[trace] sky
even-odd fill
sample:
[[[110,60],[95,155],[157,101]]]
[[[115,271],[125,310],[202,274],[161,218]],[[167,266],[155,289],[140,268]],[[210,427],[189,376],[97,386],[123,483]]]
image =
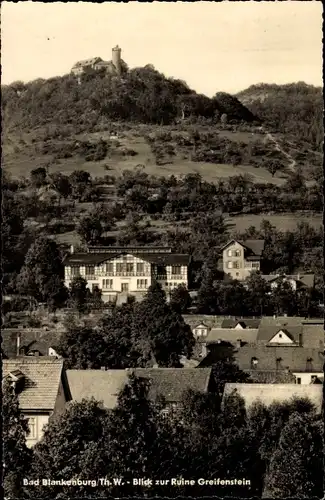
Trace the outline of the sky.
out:
[[[235,93],[253,84],[264,83],[282,84],[300,81],[315,85],[322,85],[322,1],[288,1],[281,2],[187,2],[119,3],[110,2],[95,4],[86,2],[46,3],[25,1],[16,3],[3,1],[1,11],[1,43],[2,83],[7,84],[17,80],[28,81],[38,78],[48,78],[68,73],[76,61],[97,56],[110,61],[112,47],[118,44],[122,49],[122,57],[130,68],[153,64],[155,68],[167,76],[185,80],[189,86],[198,92],[211,96],[220,91]]]

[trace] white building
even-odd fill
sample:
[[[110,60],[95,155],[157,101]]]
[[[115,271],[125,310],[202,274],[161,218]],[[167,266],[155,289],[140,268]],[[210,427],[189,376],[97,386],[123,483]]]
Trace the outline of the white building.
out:
[[[167,293],[167,297],[172,290],[181,284],[188,286],[188,272],[189,256],[184,254],[173,254],[170,248],[160,247],[89,247],[88,252],[82,253],[72,253],[64,259],[65,275],[65,285],[69,287],[73,279],[80,276],[86,279],[88,288],[92,291],[97,287],[102,293],[102,301],[107,302],[125,302],[129,294],[139,299],[143,297],[155,279]]]

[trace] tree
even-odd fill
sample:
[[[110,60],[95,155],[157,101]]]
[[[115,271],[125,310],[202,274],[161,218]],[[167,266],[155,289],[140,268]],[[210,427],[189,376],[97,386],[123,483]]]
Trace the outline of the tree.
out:
[[[65,359],[67,368],[72,369],[99,369],[103,364],[103,358],[105,358],[106,344],[102,332],[97,330],[97,329],[84,326],[77,326],[73,325],[69,328],[61,336],[57,348],[57,352]]]
[[[59,201],[60,202],[61,197],[67,199],[71,193],[71,186],[69,177],[65,176],[58,172],[56,172],[50,175],[50,183],[51,187],[57,191],[59,195],[60,196]]]
[[[94,214],[89,214],[81,218],[77,227],[77,232],[84,242],[88,244],[93,244],[98,242],[102,234],[103,229],[100,221],[98,217]]]
[[[17,279],[17,287],[21,293],[27,293],[39,300],[44,301],[51,301],[54,296],[62,294],[62,285],[60,279],[63,272],[62,260],[58,246],[55,241],[42,237],[40,237],[31,245],[26,255],[24,264]]]
[[[191,298],[187,289],[185,285],[182,284],[172,290],[170,298],[170,304],[171,308],[175,310],[177,312],[183,314],[187,311],[191,304]]]
[[[276,287],[273,288],[271,295],[271,301],[276,311],[277,315],[281,315],[286,314],[290,316],[295,314],[297,305],[296,300],[296,295],[292,288],[291,284],[284,280],[284,278],[280,278],[278,282]]]
[[[15,499],[24,498],[22,483],[22,478],[27,477],[31,458],[31,452],[26,445],[26,436],[29,432],[28,421],[24,418],[19,409],[19,404],[17,395],[14,389],[8,380],[4,378],[3,385],[2,416],[3,416],[2,427],[3,455],[3,484],[5,497]]]
[[[45,168],[41,167],[38,168],[33,170],[32,169],[30,176],[31,182],[34,187],[38,188],[46,184],[47,173]]]
[[[41,477],[48,478],[61,478],[67,480],[88,480],[92,478],[105,477],[107,469],[106,458],[106,452],[103,445],[106,434],[108,416],[107,412],[100,403],[92,399],[79,402],[70,402],[63,413],[58,413],[53,416],[46,427],[42,440],[34,448],[34,453],[30,477],[35,478]],[[86,486],[42,486],[37,487],[37,498],[44,499],[68,499],[73,497],[84,498],[92,498],[94,494],[98,497],[107,497],[107,492],[96,483],[95,487],[90,485]]]
[[[264,164],[264,166],[269,173],[270,173],[273,178],[277,171],[279,171],[283,170],[283,165],[278,161],[280,160],[272,159],[267,159]]]
[[[70,296],[69,302],[71,306],[77,310],[79,314],[85,312],[87,308],[87,299],[90,293],[87,287],[87,282],[84,278],[80,277],[75,277],[70,284],[70,288],[69,292]]]
[[[229,350],[230,358],[218,361],[212,367],[212,374],[216,384],[216,392],[221,398],[223,394],[224,388],[226,383],[247,383],[250,378],[248,374],[242,371],[234,361],[232,353],[233,349]]]
[[[248,303],[248,308],[250,315],[262,316],[268,311],[270,304],[270,298],[269,296],[271,289],[269,285],[266,281],[260,274],[256,272],[252,272],[247,279],[246,283],[248,295],[247,299]]]
[[[271,459],[270,468],[266,481],[265,496],[269,498],[287,498],[291,497],[298,498],[314,497],[319,498],[323,495],[323,436],[324,432],[323,425],[313,417],[307,414],[292,413],[286,425],[282,429],[278,447],[274,452]]]
[[[218,310],[217,301],[217,293],[215,288],[213,285],[213,280],[208,276],[207,278],[203,279],[200,288],[199,287],[196,303],[196,308],[198,313],[209,314],[216,314]]]
[[[89,173],[81,170],[79,170],[72,172],[72,173],[69,178],[69,179],[71,186],[72,191],[72,195],[74,199],[81,199],[83,195],[83,194],[88,187],[91,182],[91,178]]]
[[[195,343],[193,335],[189,326],[185,324],[184,320],[180,314],[173,310],[166,302],[166,297],[164,292],[159,284],[156,281],[148,290],[147,295],[143,301],[135,305],[135,311],[133,325],[133,332],[134,338],[144,339],[150,345],[155,358],[159,366],[165,367],[180,366],[180,356],[190,357]]]

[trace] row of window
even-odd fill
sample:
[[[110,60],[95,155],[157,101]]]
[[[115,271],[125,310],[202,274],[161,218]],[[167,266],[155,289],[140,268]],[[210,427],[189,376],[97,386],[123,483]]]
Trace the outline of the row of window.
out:
[[[237,269],[241,268],[241,262],[239,261],[227,261],[226,264],[226,268],[231,269]],[[259,269],[259,262],[252,262],[252,269]]]
[[[227,256],[230,257],[240,257],[241,255],[241,250],[238,249],[234,250],[230,250],[230,248],[227,252]]]
[[[123,273],[125,272],[130,274],[135,272],[138,274],[144,274],[145,270],[145,265],[142,263],[137,263],[136,265],[132,263],[115,263],[115,273]],[[86,276],[91,276],[95,275],[95,265],[85,265],[85,272]],[[172,265],[171,268],[171,275],[181,275],[181,265]],[[107,274],[114,274],[114,263],[106,263],[104,269]],[[80,276],[80,266],[71,266],[71,276]]]
[[[148,280],[144,279],[138,279],[137,282],[137,289],[147,289],[148,287]],[[104,290],[111,289],[113,289],[113,279],[104,279],[103,281],[103,285],[102,285]],[[128,291],[129,289],[129,284],[127,283],[122,283],[121,286],[121,291]]]

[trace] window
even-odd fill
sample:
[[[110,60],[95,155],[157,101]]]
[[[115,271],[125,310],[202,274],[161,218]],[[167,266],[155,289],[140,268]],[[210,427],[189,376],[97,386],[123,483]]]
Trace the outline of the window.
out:
[[[93,276],[95,273],[95,266],[93,265],[86,265],[85,268],[85,272],[86,276]]]
[[[144,274],[144,264],[142,263],[137,263],[136,270],[137,273],[140,274]]]
[[[252,268],[255,269],[259,269],[259,262],[252,262]]]
[[[124,269],[124,264],[122,263],[117,263],[116,266],[116,271],[117,273],[121,273],[123,272],[125,268]]]
[[[113,274],[114,270],[114,267],[112,262],[108,263],[106,263],[105,266],[105,272],[108,274]]]
[[[181,266],[179,265],[173,265],[171,271],[172,275],[180,275],[181,273]]]
[[[133,273],[134,269],[133,263],[127,263],[126,265],[126,269],[127,273]]]
[[[29,417],[28,420],[29,431],[30,431],[27,437],[27,438],[31,439],[35,439],[37,436],[36,421],[36,417]]]
[[[103,282],[103,289],[112,289],[113,287],[113,279],[104,279]]]
[[[146,289],[147,287],[147,280],[141,279],[139,280],[137,280],[137,288],[140,289]]]
[[[232,257],[233,253],[233,252],[231,249],[227,251],[227,255],[228,257]]]
[[[240,262],[238,261],[234,261],[233,264],[233,268],[238,269],[240,266]]]
[[[236,254],[233,256],[240,257],[241,253],[241,251],[239,250],[235,250],[234,254]]]
[[[258,363],[258,359],[256,357],[252,357],[251,360],[251,366],[252,368],[256,368]]]
[[[239,275],[239,273],[237,271],[236,274],[237,278]]]
[[[71,269],[71,275],[74,277],[79,277],[80,275],[80,266],[72,266]]]
[[[279,338],[282,338],[282,334],[280,332],[279,334]]]
[[[298,377],[296,380],[297,380],[297,384],[301,384],[301,378]]]
[[[128,292],[129,288],[129,284],[127,283],[122,283],[121,286],[121,291],[124,292]]]
[[[232,261],[228,261],[226,265],[226,266],[228,269],[232,269],[233,267],[233,262]]]

